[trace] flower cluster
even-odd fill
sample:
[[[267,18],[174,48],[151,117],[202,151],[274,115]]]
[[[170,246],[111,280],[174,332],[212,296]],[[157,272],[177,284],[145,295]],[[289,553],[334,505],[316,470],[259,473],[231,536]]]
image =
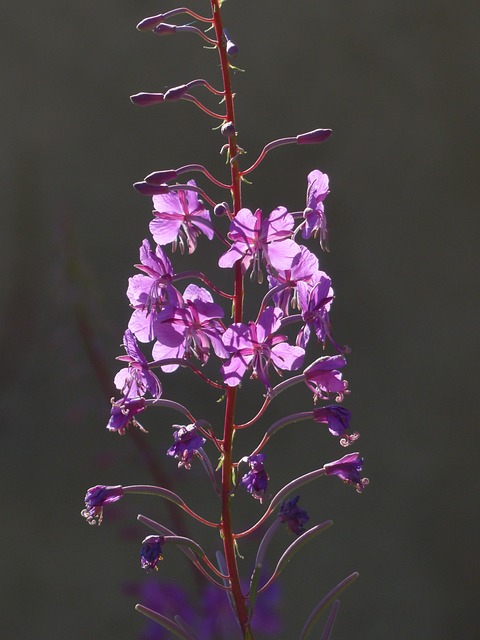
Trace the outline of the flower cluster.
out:
[[[269,493],[270,478],[265,469],[269,439],[282,427],[301,420],[327,425],[328,431],[346,447],[358,438],[358,433],[349,433],[351,412],[340,404],[349,390],[343,375],[347,351],[334,340],[329,316],[335,296],[330,277],[320,268],[317,237],[323,250],[327,249],[328,229],[324,203],[329,191],[329,177],[317,168],[308,174],[304,209],[289,212],[282,204],[266,215],[261,209],[243,207],[241,187],[244,180],[274,148],[284,144],[311,144],[326,141],[331,130],[321,129],[268,143],[252,166],[242,169],[239,162],[242,150],[238,148],[229,58],[239,50],[222,26],[221,1],[210,0],[211,16],[202,16],[184,7],[144,19],[137,28],[163,36],[184,31],[194,33],[218,52],[224,85],[220,91],[201,78],[159,94],[140,93],[131,98],[136,105],[145,106],[181,99],[189,101],[222,124],[220,130],[228,142],[223,148],[229,157],[230,177],[225,183],[215,177],[203,165],[191,164],[175,169],[155,171],[134,186],[142,194],[152,197],[153,211],[149,227],[151,237],[141,241],[138,272],[129,279],[127,294],[132,313],[122,341],[126,353],[117,358],[126,364],[113,379],[120,396],[113,400],[107,429],[124,435],[129,428],[142,428],[136,418],[138,413],[166,408],[181,413],[189,424],[173,424],[173,440],[163,445],[167,455],[187,471],[200,462],[206,473],[206,482],[213,486],[212,500],[218,503],[218,518],[214,523],[202,517],[169,488],[157,486],[94,487],[87,492],[83,514],[89,523],[102,522],[103,507],[127,494],[146,493],[168,500],[202,524],[219,532],[222,543],[215,566],[194,539],[180,536],[163,525],[140,515],[138,519],[155,531],[142,542],[141,567],[148,571],[155,570],[167,545],[176,544],[206,579],[227,594],[244,638],[253,638],[255,600],[276,580],[297,547],[297,538],[308,540],[330,525],[330,520],[306,530],[309,514],[298,506],[299,496],[284,500],[304,484],[318,478],[335,475],[361,493],[368,481],[361,476],[363,460],[358,453],[350,454],[290,481],[273,496]],[[168,376],[178,376],[187,368],[208,386],[217,389],[225,408],[223,426],[214,424],[208,405],[203,406],[201,416],[194,416],[179,383],[177,397],[165,398],[162,384]],[[231,271],[231,290],[225,291],[214,283],[215,277],[197,270],[178,272],[167,254],[167,247],[191,255],[205,244],[216,254],[219,269]],[[308,410],[289,414],[271,425],[265,419],[266,408],[279,396],[298,385],[307,387],[314,395]],[[237,492],[243,491],[267,506],[263,516],[243,531],[233,531],[231,513]],[[261,532],[267,519],[276,512],[276,518],[261,540],[256,558],[250,569],[250,586],[245,588],[239,572],[237,548],[242,538]],[[296,536],[267,580],[261,574],[268,545],[282,522]],[[245,387],[257,384],[265,399],[252,418],[242,424],[237,421],[236,405]],[[178,614],[173,620],[139,604],[137,609],[180,637],[194,638]],[[253,318],[244,317],[245,277],[259,284],[261,301]],[[241,446],[241,432],[256,424],[264,434],[256,448],[235,460],[237,447]],[[216,114],[194,95],[200,85],[219,99],[224,111]],[[168,18],[183,14],[212,29],[214,34],[191,24],[169,24]],[[191,178],[182,183],[183,174],[198,173],[211,185],[204,188]],[[216,195],[219,189],[231,194],[231,205]],[[310,362],[314,345],[324,353]],[[221,461],[216,470],[210,461],[212,455]],[[275,472],[271,484],[280,483]]]

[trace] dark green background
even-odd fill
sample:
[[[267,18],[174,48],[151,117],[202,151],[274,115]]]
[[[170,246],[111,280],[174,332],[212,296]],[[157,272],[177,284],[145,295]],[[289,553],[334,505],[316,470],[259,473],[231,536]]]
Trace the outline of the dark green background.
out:
[[[269,156],[244,192],[246,206],[268,210],[281,203],[295,211],[303,206],[307,172],[316,167],[330,174],[332,191],[327,203],[331,232],[331,253],[321,258],[337,292],[332,318],[337,338],[353,347],[346,376],[353,391],[346,405],[352,409],[371,484],[362,497],[334,480],[319,482],[301,494],[314,523],[333,516],[335,527],[302,552],[283,575],[289,622],[281,640],[293,639],[315,603],[328,588],[356,568],[362,578],[344,595],[335,638],[449,640],[478,638],[479,555],[478,550],[478,330],[479,6],[477,1],[410,0],[318,1],[230,0],[225,4],[224,21],[240,48],[237,64],[247,72],[235,75],[239,140],[252,160],[268,140],[319,127],[332,127],[335,135],[323,146],[282,149]],[[140,526],[121,538],[122,514],[134,520],[138,510],[160,519],[164,513],[155,501],[131,499],[110,510],[101,529],[89,529],[79,517],[84,491],[93,484],[147,482],[151,479],[130,439],[105,433],[108,405],[79,338],[78,319],[83,316],[94,328],[93,343],[113,375],[129,308],[123,293],[150,217],[150,202],[137,195],[129,185],[153,170],[201,161],[221,176],[220,139],[206,116],[187,103],[142,110],[131,106],[127,96],[141,90],[157,91],[202,76],[219,85],[215,57],[188,33],[164,40],[134,31],[138,19],[176,5],[162,2],[41,0],[4,6],[0,19],[1,75],[1,351],[2,388],[1,433],[2,525],[0,529],[2,636],[12,638],[134,638],[143,621],[119,590],[124,581],[142,578],[138,565],[138,541],[147,533]],[[344,454],[334,442],[307,425],[290,427],[271,445],[269,470],[275,490],[296,474]],[[178,475],[182,490],[208,512],[201,474]],[[183,579],[185,560],[175,551],[161,564],[162,575]],[[151,435],[162,453],[169,439],[150,417]],[[185,387],[198,407],[200,397],[188,380]],[[192,2],[191,7],[206,13],[207,1]],[[243,500],[244,508],[260,513],[259,506]],[[287,543],[283,535],[272,557]],[[204,240],[199,249],[212,254]]]

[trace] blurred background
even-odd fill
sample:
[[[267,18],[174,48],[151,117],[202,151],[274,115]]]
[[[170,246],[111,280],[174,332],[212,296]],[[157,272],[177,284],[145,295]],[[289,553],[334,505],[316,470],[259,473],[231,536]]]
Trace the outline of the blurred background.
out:
[[[234,81],[240,145],[248,151],[247,164],[269,140],[325,126],[335,133],[324,145],[283,148],[269,155],[244,190],[244,205],[269,211],[280,203],[295,211],[304,207],[307,173],[316,167],[330,175],[331,193],[326,201],[331,252],[320,257],[322,266],[332,278],[336,296],[332,318],[335,337],[353,348],[346,373],[352,392],[345,403],[352,411],[370,485],[363,496],[333,480],[315,483],[301,492],[313,524],[332,517],[336,525],[298,555],[281,580],[282,640],[294,639],[320,596],[354,569],[362,577],[344,595],[334,638],[448,640],[478,638],[480,585],[478,435],[478,289],[479,205],[480,5],[474,0],[386,0],[301,2],[230,0],[224,5],[224,22],[240,49]],[[88,528],[79,516],[86,488],[96,484],[150,483],[153,479],[136,440],[106,433],[111,379],[119,367],[115,361],[130,311],[124,292],[151,216],[151,204],[130,186],[151,171],[204,162],[216,175],[227,176],[218,151],[223,141],[207,116],[185,102],[140,110],[127,97],[139,91],[158,91],[202,76],[220,85],[216,59],[193,34],[161,39],[134,30],[139,19],[176,6],[171,2],[116,0],[69,2],[42,0],[32,3],[8,3],[1,11],[1,235],[0,341],[2,369],[0,476],[4,487],[0,536],[2,634],[10,638],[138,638],[145,621],[133,609],[143,577],[138,562],[139,543],[148,532],[134,520],[138,511],[170,525],[171,512],[160,501],[128,499],[109,509],[102,528]],[[285,429],[270,446],[268,468],[275,492],[292,477],[345,454],[336,441],[309,425]],[[170,443],[170,425],[178,416],[145,418],[163,469],[181,493],[202,512],[215,514],[199,468],[180,473],[162,454]],[[188,583],[190,574],[184,556],[173,549],[155,578]],[[168,392],[189,392],[193,407],[202,407],[203,389],[182,376],[167,381]],[[262,506],[242,495],[238,499],[246,519],[260,515]],[[203,241],[195,257],[213,266],[212,246]],[[291,540],[284,533],[271,549],[271,563]],[[188,5],[205,15],[209,3],[195,0]],[[212,551],[216,547],[202,532],[198,538]]]

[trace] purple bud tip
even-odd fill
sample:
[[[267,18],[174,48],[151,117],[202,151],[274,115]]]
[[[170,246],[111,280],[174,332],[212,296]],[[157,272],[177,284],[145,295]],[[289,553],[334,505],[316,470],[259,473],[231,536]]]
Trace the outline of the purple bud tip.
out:
[[[214,208],[214,215],[221,217],[222,216],[228,215],[229,211],[229,208],[227,203],[225,202],[221,202],[223,203],[218,203]]]
[[[188,89],[187,85],[184,84],[179,86],[171,88],[165,93],[164,97],[166,101],[171,101],[180,99],[187,93]]]
[[[223,124],[221,128],[221,132],[225,137],[230,138],[234,136],[235,136],[236,132],[234,124],[230,121],[228,121]]]
[[[163,19],[163,14],[154,16],[148,17],[142,20],[137,26],[137,30],[142,31],[151,31],[161,23]]]
[[[330,129],[318,129],[296,136],[296,140],[298,144],[311,144],[320,143],[324,141],[331,136],[332,130]]]
[[[138,106],[148,106],[156,104],[163,103],[165,99],[164,93],[148,93],[142,92],[129,97],[132,103]]]
[[[235,57],[238,53],[239,50],[237,45],[232,41],[230,35],[226,29],[225,30],[224,28],[223,33],[226,43],[226,52],[229,57]]]
[[[146,182],[136,182],[133,186],[137,191],[143,195],[147,195],[150,196],[164,194],[168,193],[170,189],[168,185],[164,184],[158,185],[150,184]]]
[[[226,44],[226,51],[228,56],[231,57],[235,57],[238,53],[239,50],[238,47],[233,41],[229,40]]]
[[[164,23],[160,23],[162,24],[158,24],[154,29],[154,32],[158,35],[170,35],[175,33],[177,29],[177,25],[175,25]]]
[[[177,178],[178,174],[176,170],[164,170],[160,171],[153,172],[144,178],[146,182],[152,185],[165,185],[165,183]]]

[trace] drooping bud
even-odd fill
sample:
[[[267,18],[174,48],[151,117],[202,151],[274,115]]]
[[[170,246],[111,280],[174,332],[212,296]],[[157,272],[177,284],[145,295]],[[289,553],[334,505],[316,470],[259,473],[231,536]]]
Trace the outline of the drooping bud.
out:
[[[164,23],[160,23],[153,29],[154,33],[161,36],[166,35],[171,35],[177,32],[177,25],[170,24]]]
[[[140,21],[137,26],[136,29],[140,31],[151,31],[157,27],[161,23],[164,18],[164,14],[159,14],[159,15],[147,17]]]
[[[174,87],[167,90],[164,96],[165,101],[172,101],[181,99],[188,91],[188,86],[185,84]]]
[[[133,186],[137,191],[143,195],[153,196],[154,195],[162,195],[170,192],[170,188],[168,185],[164,184],[157,185],[151,184],[143,181],[134,183]]]
[[[317,129],[312,131],[302,134],[296,136],[296,140],[298,144],[313,144],[320,143],[324,141],[331,136],[332,130],[330,129]]]
[[[221,134],[228,138],[234,137],[236,134],[236,132],[234,124],[230,121],[228,121],[223,124],[221,128]]]
[[[177,178],[178,174],[176,170],[163,170],[159,171],[153,172],[145,177],[145,182],[154,185],[163,185],[168,182]]]
[[[165,101],[165,95],[162,93],[154,93],[140,92],[129,97],[132,103],[138,106],[149,106],[162,103]]]

